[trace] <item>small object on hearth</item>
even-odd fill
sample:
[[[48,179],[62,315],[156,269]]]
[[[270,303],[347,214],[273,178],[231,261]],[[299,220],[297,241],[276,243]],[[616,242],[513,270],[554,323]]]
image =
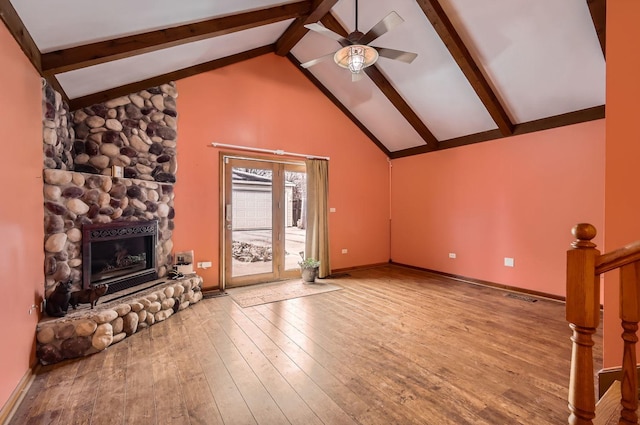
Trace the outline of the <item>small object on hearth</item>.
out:
[[[72,282],[71,280],[64,282],[59,282],[52,293],[46,298],[46,304],[45,309],[47,314],[52,317],[62,317],[66,315],[68,309],[70,297],[70,292],[69,292]]]
[[[108,284],[98,284],[88,289],[84,289],[79,291],[71,292],[70,297],[69,304],[76,310],[77,305],[81,303],[89,303],[92,310],[96,304],[99,298],[107,292],[108,288]]]
[[[180,272],[176,269],[175,268],[168,271],[169,278],[173,280],[176,280],[184,277],[184,274]]]
[[[177,252],[175,256],[175,266],[174,266],[177,271],[183,275],[193,273],[193,268],[194,250],[189,251]]]

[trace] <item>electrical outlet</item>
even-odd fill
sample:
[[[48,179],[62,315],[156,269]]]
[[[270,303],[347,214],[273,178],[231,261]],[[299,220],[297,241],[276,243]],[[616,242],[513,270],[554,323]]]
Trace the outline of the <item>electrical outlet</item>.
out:
[[[348,249],[342,249],[341,252],[342,254],[346,254],[348,253]]]
[[[506,257],[504,259],[504,265],[507,267],[514,267],[514,258]]]
[[[335,213],[336,212],[336,208],[332,207],[331,206],[330,211],[331,213]]]
[[[457,253],[449,253],[449,258],[451,259],[455,259],[457,257],[456,254]]]
[[[202,262],[198,263],[200,268],[202,268],[206,269],[212,267],[212,262],[208,261],[204,262]]]

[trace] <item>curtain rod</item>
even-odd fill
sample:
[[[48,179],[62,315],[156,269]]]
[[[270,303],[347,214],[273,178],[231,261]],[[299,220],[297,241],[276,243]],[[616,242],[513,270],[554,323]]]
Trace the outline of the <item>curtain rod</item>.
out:
[[[238,145],[234,145],[214,142],[206,146],[213,147],[231,148],[234,149],[243,150],[255,152],[268,153],[278,155],[288,156],[301,157],[308,159],[319,159],[330,160],[329,157],[306,154],[294,153],[288,152],[281,150],[273,150],[257,148]]]

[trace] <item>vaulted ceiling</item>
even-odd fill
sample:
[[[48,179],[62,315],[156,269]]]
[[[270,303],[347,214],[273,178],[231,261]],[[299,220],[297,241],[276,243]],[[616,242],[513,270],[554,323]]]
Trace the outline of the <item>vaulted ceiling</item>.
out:
[[[166,0],[113,0],[108,2],[0,0],[0,17],[38,71],[63,94],[71,110],[273,52],[286,57],[374,141],[391,159],[602,118],[605,100],[605,0],[360,0],[356,17],[356,0],[310,0],[275,2],[271,0],[191,0],[185,3]],[[365,70],[367,77],[352,83],[350,72],[328,59],[304,70],[299,64],[332,53],[343,47],[336,41],[304,27],[316,22],[345,37],[357,28],[365,33],[393,10],[405,21],[375,40],[375,46],[412,52],[419,56],[409,64],[383,57]]]

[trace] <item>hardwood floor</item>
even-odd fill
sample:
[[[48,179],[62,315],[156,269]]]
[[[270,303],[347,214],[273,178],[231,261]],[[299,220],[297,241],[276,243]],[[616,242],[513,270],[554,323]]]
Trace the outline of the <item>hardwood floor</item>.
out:
[[[518,424],[537,425],[566,423],[568,413],[566,400],[570,354],[569,329],[564,319],[564,303],[541,299],[534,303],[506,296],[506,291],[458,282],[418,271],[390,266],[353,272],[350,276],[330,281],[344,290],[242,309],[229,297],[207,299],[95,355],[42,369],[9,424],[268,424],[387,424],[479,425]],[[601,359],[601,332],[596,335],[596,358]]]

